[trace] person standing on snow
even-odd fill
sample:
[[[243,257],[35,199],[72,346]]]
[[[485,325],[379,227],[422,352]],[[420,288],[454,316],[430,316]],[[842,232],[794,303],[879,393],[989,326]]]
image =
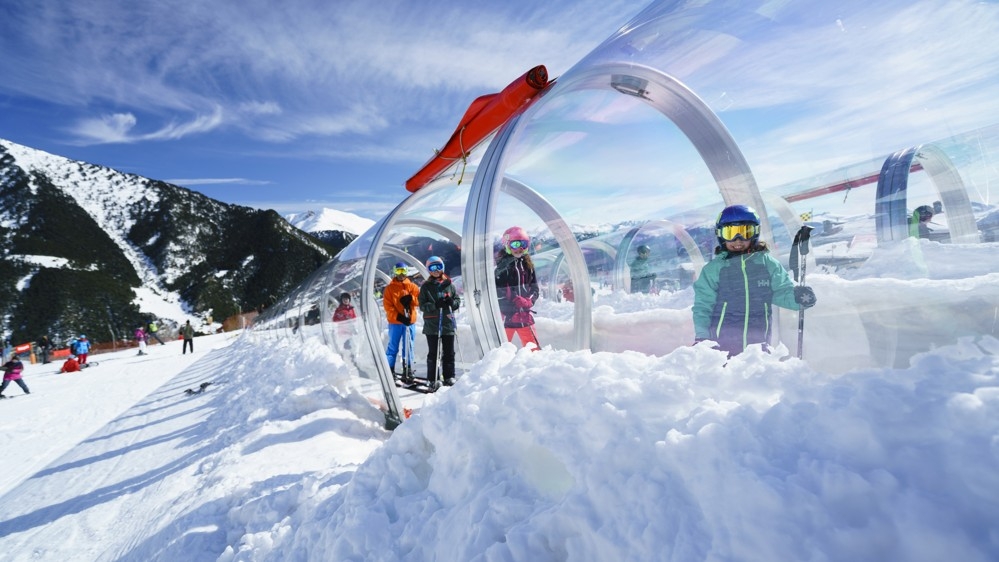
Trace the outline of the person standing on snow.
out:
[[[351,295],[347,292],[343,292],[339,298],[339,305],[335,310],[332,318],[333,322],[341,322],[357,318],[356,317],[355,309],[351,304]]]
[[[78,356],[81,366],[87,364],[87,359],[91,345],[91,344],[85,335],[81,334],[78,341],[76,343],[76,349],[75,354]]]
[[[629,264],[631,282],[630,293],[650,293],[657,275],[650,270],[650,264],[649,259],[651,252],[651,247],[645,244],[637,246],[637,258]]]
[[[189,345],[192,355],[193,353],[193,345],[194,329],[189,320],[187,320],[184,326],[182,326],[180,331],[183,338],[183,349],[182,354],[186,354]]]
[[[427,368],[427,378],[431,389],[436,391],[442,382],[437,379],[437,362],[439,349],[441,367],[444,385],[450,386],[454,384],[455,373],[454,350],[456,327],[453,311],[457,310],[460,304],[460,299],[450,278],[444,273],[445,265],[441,257],[432,256],[425,262],[431,277],[420,287],[419,306],[423,314],[423,331],[428,343]]]
[[[140,356],[146,354],[145,350],[147,345],[147,335],[140,325],[136,330],[134,335],[135,339],[138,343],[139,348],[138,355]]]
[[[705,265],[693,286],[695,294],[692,310],[695,333],[695,343],[705,340],[716,341],[720,349],[732,355],[740,353],[750,344],[762,343],[766,347],[770,340],[774,305],[793,310],[812,307],[816,302],[816,296],[810,287],[794,285],[786,270],[769,252],[765,242],[760,241],[760,220],[755,210],[742,204],[725,207],[716,220],[716,235],[719,245],[712,260]]]
[[[152,337],[162,345],[166,345],[159,336],[158,333],[158,326],[155,320],[148,323],[147,339],[148,341],[148,337]]]
[[[46,364],[50,363],[49,358],[49,354],[53,348],[52,343],[50,339],[47,335],[44,335],[38,340],[37,345],[40,351],[41,358],[42,364]]]
[[[22,379],[23,364],[18,356],[15,354],[12,359],[3,365],[4,374],[2,384],[0,384],[0,398],[5,398],[2,393],[7,387],[11,381],[16,382],[25,394],[30,394],[30,390]]]
[[[407,338],[405,347],[407,355],[403,362],[411,367],[403,373],[403,383],[411,383],[411,369],[413,362],[413,343],[415,339],[415,324],[420,289],[413,281],[408,278],[408,268],[404,262],[395,263],[393,280],[384,288],[383,297],[383,305],[388,323],[388,341],[386,351],[386,356],[393,375],[398,375],[395,371],[396,357],[399,352],[399,345],[403,337]]]
[[[928,205],[921,205],[915,209],[909,220],[909,224],[910,236],[918,238],[930,238],[932,230],[928,225],[934,215],[934,208]]]
[[[351,339],[354,334],[354,328],[352,320],[356,319],[356,313],[355,309],[351,304],[351,294],[348,292],[343,292],[339,298],[339,305],[334,311],[332,318],[333,322],[338,323],[337,333],[342,343],[343,349],[351,349],[352,346]]]
[[[533,306],[539,295],[539,289],[533,263],[529,255],[530,237],[520,226],[512,226],[504,232],[502,238],[503,247],[498,252],[496,258],[495,280],[500,310],[504,320],[504,327],[508,341],[513,341],[514,335],[518,335],[523,346],[532,345],[534,350],[540,349],[534,328]]]

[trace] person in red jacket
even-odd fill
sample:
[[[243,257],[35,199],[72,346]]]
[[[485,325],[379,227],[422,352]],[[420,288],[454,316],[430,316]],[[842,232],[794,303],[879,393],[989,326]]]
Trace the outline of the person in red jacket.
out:
[[[354,308],[351,304],[351,295],[347,292],[343,292],[339,298],[340,304],[335,310],[332,319],[335,322],[340,322],[357,318],[356,317],[356,313]]]
[[[393,271],[394,275],[392,280],[385,288],[383,294],[383,305],[389,326],[386,354],[393,375],[397,375],[395,370],[396,358],[400,350],[399,345],[405,335],[406,338],[404,364],[407,368],[403,368],[402,378],[405,383],[412,382],[412,367],[414,358],[413,347],[416,331],[414,326],[417,316],[418,299],[420,291],[419,287],[408,277],[408,268],[405,263],[399,262],[395,266]]]
[[[59,373],[63,373],[76,372],[80,371],[80,365],[75,355],[70,355],[68,359],[64,363]]]
[[[340,303],[334,312],[332,318],[333,322],[338,323],[337,330],[337,335],[340,340],[343,349],[348,350],[352,348],[351,339],[354,334],[354,327],[356,316],[355,308],[351,304],[351,293],[345,292],[340,295],[339,299]]]

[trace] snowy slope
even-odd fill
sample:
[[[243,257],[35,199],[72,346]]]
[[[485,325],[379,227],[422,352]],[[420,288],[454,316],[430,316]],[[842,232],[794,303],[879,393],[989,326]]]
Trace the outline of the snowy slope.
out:
[[[317,341],[263,340],[250,334],[196,338],[197,362],[181,355],[178,343],[151,347],[148,358],[127,352],[94,358],[103,364],[79,374],[51,375],[52,366],[28,366],[26,378],[34,393],[0,401],[0,439],[7,475],[0,483],[0,549],[5,560],[183,561],[426,560],[676,560],[983,561],[999,559],[995,513],[999,508],[999,342],[987,334],[916,357],[909,369],[856,371],[837,376],[817,372],[798,360],[781,361],[756,349],[731,360],[702,344],[663,356],[498,348],[461,377],[457,385],[427,398],[424,407],[392,434],[381,428],[381,414],[352,389],[343,360]],[[183,391],[209,379],[215,383],[203,395],[187,396]]]

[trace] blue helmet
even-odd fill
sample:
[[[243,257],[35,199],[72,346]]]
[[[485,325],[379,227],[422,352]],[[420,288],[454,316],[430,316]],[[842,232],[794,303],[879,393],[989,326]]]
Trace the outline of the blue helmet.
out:
[[[430,256],[427,260],[425,264],[428,269],[431,269],[431,264],[439,264],[441,272],[444,270],[444,262],[442,258],[438,256],[434,255],[435,256]]]
[[[758,213],[751,207],[743,205],[731,205],[722,210],[716,221],[716,236],[720,245],[724,246],[725,242],[733,240],[737,236],[747,240],[754,244],[758,241],[760,232],[760,221]],[[746,226],[750,228],[740,229],[739,233],[733,236],[728,233],[728,229],[724,229],[725,226]]]

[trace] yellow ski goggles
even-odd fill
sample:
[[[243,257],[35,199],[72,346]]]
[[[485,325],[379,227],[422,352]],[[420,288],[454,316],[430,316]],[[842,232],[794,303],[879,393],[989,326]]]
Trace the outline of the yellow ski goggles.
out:
[[[732,241],[740,237],[747,241],[759,235],[759,225],[751,224],[731,224],[724,225],[716,229],[716,235],[723,240],[728,241]]]
[[[399,276],[404,276],[408,274],[408,272],[407,268],[395,268],[394,271],[394,275]]]

